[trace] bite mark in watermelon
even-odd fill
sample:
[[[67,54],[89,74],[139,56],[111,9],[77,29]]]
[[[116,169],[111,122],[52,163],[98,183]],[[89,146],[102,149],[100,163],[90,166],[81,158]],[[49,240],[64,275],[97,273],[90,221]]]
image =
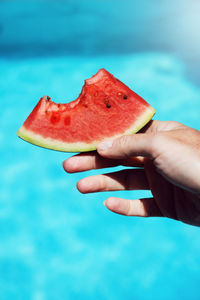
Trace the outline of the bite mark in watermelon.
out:
[[[35,145],[50,149],[67,152],[80,152],[96,150],[98,144],[107,139],[113,139],[123,135],[132,134],[138,131],[151,120],[156,110],[143,99],[111,74],[104,69],[100,69],[94,76],[86,80],[81,92],[78,98],[70,103],[62,104],[53,102],[49,96],[42,97],[17,133],[19,137]]]

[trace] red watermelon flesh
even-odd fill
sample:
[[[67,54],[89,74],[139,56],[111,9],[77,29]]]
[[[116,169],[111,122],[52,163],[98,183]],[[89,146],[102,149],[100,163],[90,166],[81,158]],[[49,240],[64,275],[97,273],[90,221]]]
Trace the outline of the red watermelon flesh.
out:
[[[106,139],[113,139],[122,135],[135,133],[139,130],[153,117],[155,110],[147,102],[107,71],[101,68],[94,76],[86,80],[81,92],[78,98],[70,103],[62,104],[54,103],[49,96],[42,97],[17,133],[19,137],[31,143],[42,147],[60,151],[71,152],[79,152],[95,150],[100,142]]]

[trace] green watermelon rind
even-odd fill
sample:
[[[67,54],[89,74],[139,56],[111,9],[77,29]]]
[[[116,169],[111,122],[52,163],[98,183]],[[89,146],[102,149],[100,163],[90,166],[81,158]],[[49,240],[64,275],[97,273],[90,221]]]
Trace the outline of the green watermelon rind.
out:
[[[154,115],[156,111],[153,107],[149,106],[150,107],[147,107],[145,111],[139,116],[137,121],[134,120],[134,122],[127,130],[122,133],[113,135],[113,136],[106,137],[102,140],[98,141],[95,141],[91,143],[79,142],[73,143],[69,143],[58,140],[56,140],[49,138],[45,138],[43,137],[39,134],[37,134],[30,130],[26,129],[24,125],[23,124],[19,130],[18,129],[17,135],[24,140],[34,145],[53,150],[64,152],[84,152],[93,151],[97,149],[98,144],[102,142],[104,140],[111,140],[119,137],[123,135],[129,135],[134,134],[140,130],[142,128],[151,120]]]

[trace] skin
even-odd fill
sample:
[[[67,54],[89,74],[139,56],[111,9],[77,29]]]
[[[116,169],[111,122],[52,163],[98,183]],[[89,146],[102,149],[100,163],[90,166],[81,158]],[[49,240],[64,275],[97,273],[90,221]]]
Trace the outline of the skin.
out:
[[[97,152],[86,153],[76,155],[64,161],[63,165],[66,172],[72,173],[95,169],[100,169],[120,165],[133,167],[116,172],[92,176],[81,179],[77,184],[78,190],[82,193],[89,193],[106,191],[127,190],[151,190],[152,198],[130,200],[113,197],[106,199],[104,203],[107,208],[116,213],[128,216],[153,217],[166,217],[181,221],[196,226],[200,226],[200,132],[194,129],[177,122],[150,121],[139,133],[134,135],[124,136],[113,141],[106,141],[98,146]]]

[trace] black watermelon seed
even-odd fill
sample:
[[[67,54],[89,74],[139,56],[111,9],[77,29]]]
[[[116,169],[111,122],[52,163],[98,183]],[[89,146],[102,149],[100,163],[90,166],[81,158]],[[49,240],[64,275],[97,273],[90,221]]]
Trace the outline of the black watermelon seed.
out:
[[[108,99],[106,99],[105,102],[107,108],[110,108],[111,106]]]
[[[127,95],[124,95],[123,98],[124,99],[126,100],[128,97]]]

